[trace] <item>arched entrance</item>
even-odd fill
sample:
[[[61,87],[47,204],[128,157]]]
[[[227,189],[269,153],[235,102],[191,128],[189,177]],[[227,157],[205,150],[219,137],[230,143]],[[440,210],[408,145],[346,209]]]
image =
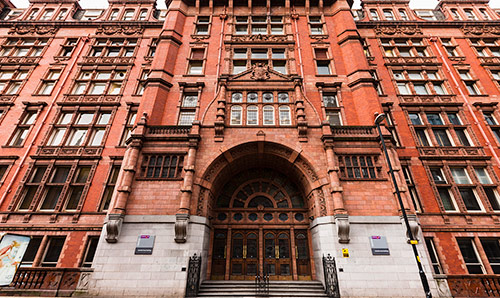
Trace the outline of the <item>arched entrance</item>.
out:
[[[311,258],[308,208],[303,191],[294,179],[277,170],[264,167],[257,167],[240,171],[225,182],[216,195],[212,212],[213,216],[212,223],[213,228],[211,270],[210,279],[252,280],[258,274],[269,274],[271,280],[310,280],[312,276],[311,269]]]

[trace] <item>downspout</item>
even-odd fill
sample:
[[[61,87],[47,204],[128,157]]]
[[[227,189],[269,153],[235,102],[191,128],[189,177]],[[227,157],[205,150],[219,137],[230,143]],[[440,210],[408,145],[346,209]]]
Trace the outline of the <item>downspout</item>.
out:
[[[29,143],[28,147],[25,152],[21,159],[17,168],[5,191],[0,199],[0,206],[2,205],[7,196],[11,191],[11,189],[21,170],[24,166],[24,164],[30,152],[34,145],[36,140],[43,128],[52,109],[63,89],[81,54],[85,45],[88,40],[89,35],[82,38],[83,44],[79,49],[76,56],[72,62],[61,83],[48,107],[40,125],[38,127],[33,137],[33,141]]]
[[[474,120],[474,124],[478,127],[482,136],[486,141],[486,143],[492,154],[497,164],[500,165],[500,160],[493,147],[490,140],[486,134],[486,133],[482,127],[479,123],[479,120],[475,114],[472,108],[470,103],[467,98],[467,96],[460,86],[458,81],[456,78],[455,74],[452,70],[446,59],[445,59],[443,54],[436,42],[438,38],[434,37],[430,39],[434,44],[435,48],[439,54],[439,57],[445,66],[458,90],[465,103],[468,110],[472,116]]]
[[[224,7],[224,12],[220,16],[222,22],[220,34],[220,40],[218,58],[217,64],[216,79],[215,97],[216,99],[217,95],[219,88],[219,75],[220,73],[222,53],[224,37],[225,22],[226,18],[227,20],[226,7]]]

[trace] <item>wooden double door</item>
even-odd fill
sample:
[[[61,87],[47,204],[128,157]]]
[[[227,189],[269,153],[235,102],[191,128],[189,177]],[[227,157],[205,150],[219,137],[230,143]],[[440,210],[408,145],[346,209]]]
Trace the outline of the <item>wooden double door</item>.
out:
[[[261,229],[257,230],[216,230],[214,236],[212,255],[212,264],[211,275],[213,279],[253,280],[256,275],[267,274],[273,280],[306,280],[311,279],[311,269],[309,254],[308,239],[306,230],[296,230],[284,229],[270,230]]]

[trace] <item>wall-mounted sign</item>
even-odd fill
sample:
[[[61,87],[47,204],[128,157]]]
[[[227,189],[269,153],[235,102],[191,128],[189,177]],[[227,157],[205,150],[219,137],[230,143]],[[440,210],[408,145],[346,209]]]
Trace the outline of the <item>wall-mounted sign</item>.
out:
[[[387,240],[385,236],[371,236],[369,237],[371,246],[372,254],[375,255],[390,255],[390,252],[388,247]]]
[[[344,258],[349,258],[349,250],[347,248],[343,248],[342,250],[342,254]]]
[[[139,235],[135,250],[135,254],[138,255],[151,255],[153,250],[155,237],[154,235]]]
[[[28,236],[9,234],[4,234],[0,242],[0,286],[5,286],[9,285],[12,281],[21,262],[31,239],[32,238]]]

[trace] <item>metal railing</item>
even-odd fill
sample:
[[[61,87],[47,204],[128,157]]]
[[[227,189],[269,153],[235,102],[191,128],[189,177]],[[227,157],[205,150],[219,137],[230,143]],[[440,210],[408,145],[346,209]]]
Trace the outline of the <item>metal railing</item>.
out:
[[[456,298],[467,297],[500,297],[500,276],[496,275],[447,275],[446,277],[452,296]]]
[[[186,292],[185,297],[195,297],[198,295],[200,283],[201,266],[202,258],[201,256],[197,256],[196,253],[191,257],[189,258],[189,262],[187,274],[187,279]]]
[[[327,257],[323,256],[323,266],[325,285],[326,290],[325,291],[328,297],[333,298],[341,298],[338,283],[337,271],[336,266],[335,258],[328,254]]]
[[[257,296],[265,296],[269,295],[269,275],[265,274],[266,275],[256,275],[255,278],[255,291]]]

